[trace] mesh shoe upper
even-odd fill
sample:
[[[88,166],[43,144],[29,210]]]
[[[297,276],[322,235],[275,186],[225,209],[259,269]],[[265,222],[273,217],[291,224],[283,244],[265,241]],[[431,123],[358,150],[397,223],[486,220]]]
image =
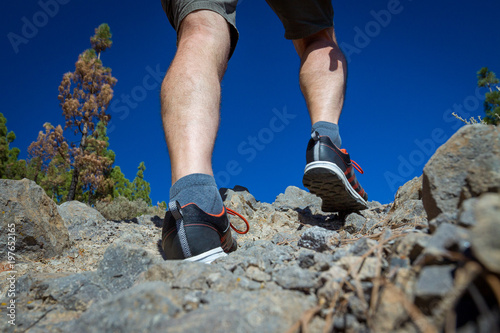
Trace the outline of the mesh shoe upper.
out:
[[[162,232],[162,247],[165,253],[167,259],[187,259],[190,257],[194,257],[220,247],[225,252],[230,252],[235,250],[237,245],[231,234],[230,225],[226,212],[226,207],[219,215],[214,215],[206,213],[193,203],[188,204],[182,207],[175,201],[175,206],[171,203],[165,217]]]

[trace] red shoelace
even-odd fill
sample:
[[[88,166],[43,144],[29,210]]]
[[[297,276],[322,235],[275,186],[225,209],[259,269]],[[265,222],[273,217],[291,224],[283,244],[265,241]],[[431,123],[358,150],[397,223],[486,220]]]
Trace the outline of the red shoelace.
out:
[[[355,169],[362,174],[364,174],[364,172],[360,166],[355,161],[351,159],[351,161]],[[345,149],[341,149],[339,150],[346,154],[347,154],[347,151]]]
[[[248,222],[243,216],[236,212],[226,207],[227,213],[234,216],[237,216],[243,220],[246,225],[246,230],[244,231],[239,230],[235,227],[234,227],[232,223],[230,223],[231,228],[237,233],[240,234],[245,234],[249,231],[250,227]]]

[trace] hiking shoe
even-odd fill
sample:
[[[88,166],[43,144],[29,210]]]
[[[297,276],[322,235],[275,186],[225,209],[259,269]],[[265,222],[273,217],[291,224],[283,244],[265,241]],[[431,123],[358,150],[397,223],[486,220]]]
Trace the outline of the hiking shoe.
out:
[[[303,179],[303,185],[310,190],[310,192],[322,198],[322,210],[325,212],[347,212],[363,210],[368,208],[367,203],[368,196],[357,180],[353,170],[354,168],[361,173],[364,173],[357,163],[351,160],[349,155],[345,149],[340,149],[334,145],[328,136],[320,136],[315,130],[312,134],[307,147],[306,156],[307,163],[305,169]]]
[[[232,236],[230,227],[238,233],[243,234],[248,232],[249,226],[248,222],[239,214],[225,207],[220,214],[216,215],[206,213],[195,204],[191,203],[181,207],[177,201],[171,201],[165,216],[162,232],[162,247],[168,260],[180,259],[210,263],[216,259],[236,250],[237,246],[236,240]],[[228,220],[227,213],[238,216],[243,219],[247,227],[246,231],[238,231]]]

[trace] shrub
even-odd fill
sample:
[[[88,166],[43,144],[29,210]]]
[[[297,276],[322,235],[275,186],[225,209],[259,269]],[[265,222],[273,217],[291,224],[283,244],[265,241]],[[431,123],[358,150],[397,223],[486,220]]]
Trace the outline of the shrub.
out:
[[[95,208],[108,220],[118,221],[131,219],[145,214],[153,214],[156,207],[150,207],[144,200],[140,199],[135,200],[131,201],[124,197],[120,196],[109,202],[100,201],[95,204]]]

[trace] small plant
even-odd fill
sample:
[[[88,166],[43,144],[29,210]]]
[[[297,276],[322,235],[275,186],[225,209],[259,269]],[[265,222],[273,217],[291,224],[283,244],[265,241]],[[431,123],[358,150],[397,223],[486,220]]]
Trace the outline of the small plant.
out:
[[[154,215],[162,217],[164,216],[166,208],[166,203],[164,202],[158,203],[158,206],[150,206],[142,199],[130,200],[124,196],[120,196],[111,201],[99,201],[95,204],[95,208],[108,220],[118,221],[129,220],[142,215]]]
[[[95,204],[95,208],[108,220],[118,221],[131,219],[141,215],[148,214],[150,208],[144,200],[140,199],[131,201],[124,197],[120,196],[109,202],[100,201]]]
[[[473,118],[475,117],[470,117],[469,120],[463,118],[454,112],[453,111],[452,115],[463,122],[467,125],[483,124],[487,124],[483,118],[480,117],[482,116],[478,116],[478,119]]]

